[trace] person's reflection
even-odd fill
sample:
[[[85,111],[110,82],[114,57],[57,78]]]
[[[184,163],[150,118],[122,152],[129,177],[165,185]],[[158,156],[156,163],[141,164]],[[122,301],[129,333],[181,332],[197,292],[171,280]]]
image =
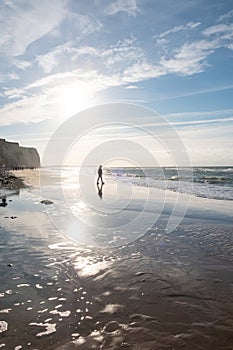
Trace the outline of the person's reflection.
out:
[[[101,200],[103,197],[103,185],[105,184],[101,183],[102,184],[97,183],[98,194]]]

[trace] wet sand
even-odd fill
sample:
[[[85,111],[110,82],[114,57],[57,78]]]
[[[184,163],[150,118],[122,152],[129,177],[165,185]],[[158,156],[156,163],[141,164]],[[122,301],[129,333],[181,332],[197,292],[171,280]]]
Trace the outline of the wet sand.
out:
[[[186,217],[172,234],[165,231],[165,218],[170,209],[165,207],[161,221],[136,240],[118,247],[95,247],[73,242],[66,239],[52,225],[41,204],[38,192],[29,187],[18,197],[14,196],[6,208],[1,208],[1,253],[0,257],[1,273],[0,307],[1,333],[0,349],[55,349],[59,350],[76,349],[131,349],[135,350],[174,349],[233,349],[233,268],[232,229],[230,207],[225,209],[218,203],[200,199],[194,199]]]

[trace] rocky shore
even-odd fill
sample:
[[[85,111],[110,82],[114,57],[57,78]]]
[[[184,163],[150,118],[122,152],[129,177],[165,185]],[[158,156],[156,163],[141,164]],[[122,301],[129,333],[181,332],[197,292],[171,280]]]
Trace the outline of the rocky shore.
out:
[[[25,187],[25,185],[22,179],[14,175],[9,171],[0,171],[0,191],[1,189],[2,188],[12,190],[12,189],[16,189],[20,188]]]

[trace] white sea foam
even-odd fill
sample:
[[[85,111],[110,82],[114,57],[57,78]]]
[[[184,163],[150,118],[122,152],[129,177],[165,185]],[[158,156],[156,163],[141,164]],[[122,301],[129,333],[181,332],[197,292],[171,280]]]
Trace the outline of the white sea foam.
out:
[[[39,310],[38,313],[44,313],[48,311],[48,309],[42,309],[44,310]]]
[[[24,287],[26,287],[31,286],[28,284],[20,284],[16,286],[19,288]]]
[[[0,310],[0,313],[8,313],[13,309],[9,308],[8,309],[4,309]]]
[[[86,342],[85,338],[81,337],[80,337],[72,343],[75,345],[82,345]]]
[[[120,310],[124,308],[124,306],[119,304],[107,304],[104,309],[99,312],[103,313],[107,313],[111,314],[115,313],[115,312]]]
[[[7,331],[8,327],[8,323],[5,321],[0,321],[0,333],[2,333],[6,331]]]
[[[79,337],[81,335],[78,333],[72,333],[71,336],[74,337]]]
[[[50,314],[52,314],[56,315],[57,314],[61,316],[59,317],[69,317],[71,313],[71,311],[67,310],[69,311],[59,311],[56,309],[51,311],[50,310]]]
[[[45,323],[39,323],[33,322],[28,325],[42,327],[46,327],[46,330],[43,332],[37,333],[36,336],[39,337],[50,334],[56,332],[56,322],[55,324]]]
[[[74,266],[80,276],[84,277],[93,276],[99,273],[100,272],[105,270],[111,267],[112,263],[108,261],[93,261],[93,259],[91,258],[81,257],[77,257],[74,263]]]

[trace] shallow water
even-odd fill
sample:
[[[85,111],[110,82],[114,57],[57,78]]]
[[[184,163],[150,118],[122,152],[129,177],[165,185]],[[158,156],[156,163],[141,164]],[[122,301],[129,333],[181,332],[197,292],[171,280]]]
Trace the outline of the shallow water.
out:
[[[20,196],[15,196],[7,197],[13,201],[8,201],[8,206],[1,209],[1,227],[0,231],[1,245],[0,263],[1,265],[1,290],[0,295],[1,306],[0,315],[1,322],[5,322],[7,328],[2,334],[2,341],[0,347],[8,349],[35,348],[44,349],[43,343],[39,339],[56,332],[56,326],[58,323],[58,314],[52,312],[60,304],[66,300],[66,285],[62,282],[63,278],[68,279],[67,269],[62,262],[66,255],[61,254],[51,253],[48,244],[62,239],[58,232],[56,232],[43,211],[43,206],[35,199],[33,194],[27,190],[22,190]],[[68,315],[64,313],[59,317],[63,319]],[[63,308],[59,311],[70,311]],[[47,338],[46,342],[48,345],[49,341]]]
[[[201,199],[191,194],[185,194],[178,192],[157,189],[152,186],[134,186],[128,174],[126,182],[121,180],[125,178],[119,168],[120,181],[113,181],[113,174],[104,177],[106,183],[102,188],[101,198],[95,182],[95,168],[74,168],[52,169],[41,169],[41,185],[42,195],[46,198],[52,199],[53,205],[45,208],[50,219],[61,232],[77,242],[103,247],[119,246],[133,241],[145,233],[150,228],[161,223],[170,233],[178,226],[184,217],[203,218],[203,212],[206,218],[232,222],[233,201],[223,200],[219,201],[208,198]],[[54,181],[48,185],[47,178],[44,174],[49,175]],[[137,170],[131,169],[131,173]]]

